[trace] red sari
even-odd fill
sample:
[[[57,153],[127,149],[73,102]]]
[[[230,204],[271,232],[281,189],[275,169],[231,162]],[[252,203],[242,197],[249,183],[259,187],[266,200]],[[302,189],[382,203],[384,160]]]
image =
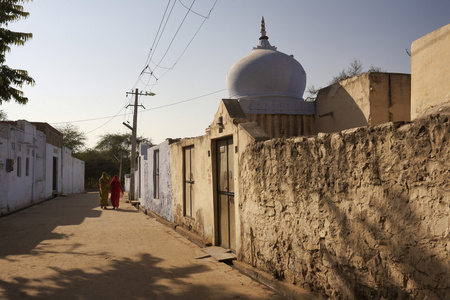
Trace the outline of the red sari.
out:
[[[112,180],[110,184],[111,184],[111,201],[113,208],[115,208],[119,206],[119,200],[121,196],[123,193],[121,186],[121,184],[117,176],[118,175],[115,175]]]

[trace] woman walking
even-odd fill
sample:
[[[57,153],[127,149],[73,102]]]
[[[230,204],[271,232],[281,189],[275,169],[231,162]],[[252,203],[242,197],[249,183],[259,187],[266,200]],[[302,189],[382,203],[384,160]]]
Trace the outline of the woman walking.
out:
[[[123,192],[121,186],[121,184],[117,176],[118,175],[115,175],[112,180],[110,184],[111,186],[111,202],[114,210],[115,209],[119,207],[119,201],[121,196],[123,196]]]
[[[109,198],[110,182],[109,183],[110,178],[106,172],[103,172],[102,175],[99,180],[100,195],[100,204],[101,208],[106,209],[109,203],[108,198]]]

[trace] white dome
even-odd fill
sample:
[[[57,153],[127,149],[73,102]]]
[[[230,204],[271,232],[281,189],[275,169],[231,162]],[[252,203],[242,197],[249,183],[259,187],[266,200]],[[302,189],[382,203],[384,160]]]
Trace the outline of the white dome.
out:
[[[238,99],[245,113],[256,114],[314,114],[314,103],[304,101],[303,96],[306,85],[306,73],[301,64],[291,56],[278,51],[276,47],[270,45],[265,29],[264,19],[261,20],[261,34],[259,45],[253,49],[253,51],[239,60],[232,66],[227,75],[226,82],[229,98],[234,99]]]
[[[233,65],[229,71],[227,77],[227,86],[229,97],[233,99],[251,98],[258,97],[287,97],[291,98],[302,99],[306,84],[306,74],[301,64],[292,57],[276,50],[262,48],[253,50],[251,53],[242,58]]]

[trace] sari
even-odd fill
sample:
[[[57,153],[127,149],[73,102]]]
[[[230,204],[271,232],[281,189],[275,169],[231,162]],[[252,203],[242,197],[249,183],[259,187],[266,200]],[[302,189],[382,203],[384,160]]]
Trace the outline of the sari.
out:
[[[99,181],[100,195],[99,193],[100,201],[100,205],[103,209],[104,206],[105,210],[109,203],[108,199],[109,197],[110,183],[109,181],[110,179],[106,172],[103,172],[101,177],[100,177]]]
[[[121,184],[117,176],[118,175],[115,175],[112,180],[110,184],[111,186],[111,201],[113,208],[114,209],[119,206],[119,201],[122,194],[123,196],[123,190],[122,192]]]

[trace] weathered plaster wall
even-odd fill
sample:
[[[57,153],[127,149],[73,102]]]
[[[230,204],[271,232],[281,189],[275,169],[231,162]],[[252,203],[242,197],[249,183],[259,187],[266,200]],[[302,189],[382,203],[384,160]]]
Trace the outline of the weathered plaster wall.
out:
[[[214,204],[211,151],[211,141],[208,134],[204,136],[197,137],[190,139],[184,139],[177,143],[171,144],[171,171],[172,175],[174,222],[179,225],[191,230],[206,240],[210,242],[214,241],[215,237],[214,225]],[[192,168],[192,178],[195,182],[192,186],[193,202],[193,216],[186,216],[184,198],[185,200],[184,175],[185,168],[184,165],[184,149],[187,147],[193,147],[192,157],[193,161]]]
[[[63,146],[61,150],[62,154],[62,165],[61,169],[62,175],[62,193],[67,194],[80,193],[84,192],[84,186],[85,166],[84,162],[76,158],[72,157],[72,151],[68,148]]]
[[[450,106],[450,90],[449,86],[450,80],[450,24],[449,24],[432,32],[413,42],[411,46],[411,78],[412,82],[411,99],[411,118],[414,119],[426,114],[445,103]]]
[[[315,123],[316,133],[323,132],[327,133],[336,132],[346,129],[370,125],[375,125],[390,121],[410,121],[411,85],[411,75],[406,74],[369,72],[361,75],[347,79],[320,90],[315,103],[316,107]]]
[[[363,127],[332,134],[320,134],[316,137],[288,139],[276,139],[250,145],[241,157],[240,186],[240,209],[242,248],[238,255],[241,260],[291,282],[311,288],[333,298],[352,299],[450,299],[450,238],[449,234],[450,190],[450,114],[448,110],[411,123],[387,123],[372,127]]]
[[[78,193],[84,191],[84,162],[71,156],[71,151],[64,147],[62,149],[46,143],[46,135],[37,129],[35,125],[25,120],[19,120],[15,122],[4,122],[0,123],[0,214],[6,214],[34,204],[50,198],[53,192],[52,188],[53,160],[54,156],[58,157],[58,162],[57,177],[58,187],[57,192],[68,193]],[[10,158],[13,162],[13,170],[8,172],[6,167],[6,163]]]
[[[387,73],[372,72],[370,73],[366,73],[369,78],[370,104],[370,110],[369,125],[377,125],[385,122],[398,121],[410,121],[411,99],[411,74]]]
[[[0,161],[4,164],[0,171],[0,214],[7,214],[11,212],[30,205],[39,199],[34,198],[33,176],[35,172],[34,163],[35,158],[33,152],[33,137],[36,136],[36,128],[29,123],[23,120],[19,120],[12,125],[4,123],[0,125],[0,134],[3,138],[0,147]],[[13,161],[13,171],[7,171],[7,160]],[[27,168],[27,160],[28,162],[28,171]]]
[[[170,141],[166,139],[166,141],[156,146],[147,149],[146,159],[141,161],[141,199],[140,199],[142,206],[152,211],[167,220],[173,222],[173,206],[172,183],[172,178],[170,166]],[[159,197],[155,197],[155,151],[159,151]]]

